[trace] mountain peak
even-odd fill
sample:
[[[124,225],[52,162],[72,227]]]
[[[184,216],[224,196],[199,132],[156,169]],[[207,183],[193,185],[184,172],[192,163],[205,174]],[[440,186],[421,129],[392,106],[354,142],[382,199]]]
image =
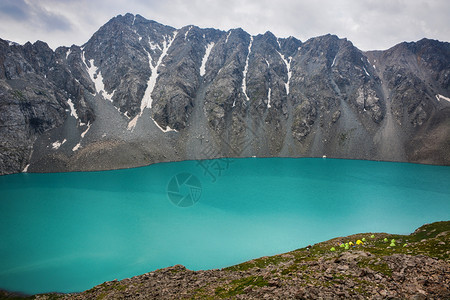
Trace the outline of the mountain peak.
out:
[[[0,127],[6,160],[0,160],[0,171],[7,174],[21,171],[30,163],[30,171],[57,171],[116,168],[143,165],[163,161],[224,157],[273,156],[305,157],[310,156],[403,161],[450,164],[448,142],[450,135],[446,123],[450,116],[450,58],[449,44],[426,39],[410,44],[401,44],[387,51],[361,52],[349,41],[330,34],[312,38],[303,43],[294,37],[279,38],[269,31],[254,37],[240,28],[225,31],[188,25],[178,29],[148,20],[139,15],[126,14],[114,17],[99,29],[83,46],[61,47],[53,51],[42,41],[15,46],[5,41],[0,42],[0,103],[6,110],[0,110],[0,120],[9,126]]]

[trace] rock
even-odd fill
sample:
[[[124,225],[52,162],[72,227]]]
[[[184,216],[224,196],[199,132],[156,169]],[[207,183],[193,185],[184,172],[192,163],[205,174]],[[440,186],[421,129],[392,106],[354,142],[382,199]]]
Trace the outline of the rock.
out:
[[[341,112],[342,111],[338,110],[333,114],[332,118],[332,122],[334,123],[337,122],[337,121],[339,118],[341,114]]]

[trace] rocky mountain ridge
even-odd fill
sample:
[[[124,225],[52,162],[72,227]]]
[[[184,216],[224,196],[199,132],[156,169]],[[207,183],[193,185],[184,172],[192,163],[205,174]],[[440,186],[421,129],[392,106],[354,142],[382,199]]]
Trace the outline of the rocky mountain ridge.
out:
[[[399,161],[450,165],[450,43],[425,39],[414,43],[402,43],[385,51],[362,52],[349,41],[332,35],[318,37],[302,42],[294,38],[278,38],[269,32],[254,37],[239,28],[226,31],[188,26],[177,29],[148,20],[138,15],[117,16],[104,25],[83,46],[60,47],[53,51],[43,42],[20,45],[0,39],[0,173],[96,170],[141,166],[157,162],[190,159],[206,159],[229,156],[331,157]]]

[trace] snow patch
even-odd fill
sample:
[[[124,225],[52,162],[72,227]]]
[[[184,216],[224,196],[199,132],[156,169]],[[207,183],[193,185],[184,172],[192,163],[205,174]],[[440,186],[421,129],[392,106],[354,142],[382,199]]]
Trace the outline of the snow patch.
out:
[[[142,39],[142,37],[140,35],[138,38],[138,41],[141,41]]]
[[[332,67],[335,65],[337,54],[334,58],[332,63],[331,66]]]
[[[286,59],[284,55],[277,51],[280,56],[284,62],[286,66],[287,70],[288,79],[286,83],[285,84],[286,91],[288,96],[289,94],[289,89],[290,81],[292,74],[291,67],[291,63],[292,57],[288,57],[288,59]]]
[[[75,108],[73,103],[70,98],[67,101],[70,108],[71,116],[75,117],[75,119],[78,119],[78,116]]]
[[[20,44],[16,42],[11,41],[7,41],[9,46],[20,46]]]
[[[62,142],[56,141],[53,143],[52,144],[52,149],[56,150],[60,148],[60,146],[64,144],[67,140],[68,139],[64,139]]]
[[[280,51],[281,49],[281,43],[280,43],[278,38],[277,37],[277,41]]]
[[[213,47],[214,47],[215,43],[214,42],[210,42],[206,47],[204,56],[202,60],[202,64],[200,68],[200,75],[203,76],[205,75],[206,71],[206,69],[205,69],[207,61]]]
[[[23,170],[21,171],[24,173],[26,173],[27,172],[30,165],[31,164],[27,164]]]
[[[177,130],[173,129],[168,126],[166,127],[168,128],[164,129],[152,118],[151,118],[152,120],[159,129],[165,133],[168,132],[178,132]]]
[[[135,15],[133,21],[131,25],[133,26],[135,23],[136,17]]]
[[[68,49],[67,53],[66,51],[66,59],[67,61],[69,54],[70,56],[71,50],[71,49]]]
[[[271,97],[271,88],[269,88],[267,97],[268,99],[267,108],[271,108],[271,103],[270,105]]]
[[[268,59],[265,59],[266,65],[267,63],[268,68],[270,68],[270,65],[268,61],[266,60]]]
[[[253,41],[253,37],[251,35],[250,40],[250,41],[248,49],[248,54],[246,60],[245,67],[243,73],[242,89],[247,101],[249,101],[250,100],[247,94],[246,87],[246,78],[248,70],[249,60],[252,45]]]
[[[372,65],[375,70],[376,68],[376,66],[374,65]]]
[[[156,44],[151,41],[149,41],[149,44],[152,51],[153,49],[153,51],[157,49],[161,50],[161,48],[156,42]]]
[[[90,67],[88,66],[87,65],[85,57],[85,53],[83,50],[82,55],[82,60],[84,63],[91,79],[94,83],[96,91],[96,93],[101,95],[106,99],[112,102],[112,98],[115,92],[109,93],[106,92],[104,87],[103,78],[100,71],[98,71],[98,69],[94,64],[94,60],[92,59],[89,60]]]
[[[193,26],[190,26],[188,30],[186,31],[185,35],[184,40],[186,40],[189,33]]]
[[[144,48],[144,51],[147,53],[149,61],[149,65],[151,72],[144,95],[141,101],[140,113],[133,118],[128,124],[127,129],[130,130],[134,130],[138,119],[142,114],[145,108],[151,108],[153,99],[152,99],[151,95],[156,84],[156,81],[158,77],[158,69],[162,62],[164,58],[165,58],[172,43],[175,39],[179,31],[174,31],[173,36],[171,37],[164,37],[163,47],[162,52],[154,67],[152,63],[152,58],[149,52]],[[151,41],[150,44],[151,47]]]
[[[137,123],[138,118],[140,117],[141,113],[137,115],[128,123],[127,130],[133,130],[135,127]]]
[[[228,43],[228,40],[232,32],[231,30],[230,30],[227,35],[225,42],[225,44]]]
[[[371,76],[370,75],[367,71],[365,67],[363,67],[364,70],[367,76]]]
[[[78,150],[81,146],[81,143],[78,143],[77,145],[73,147],[72,151],[74,152]]]
[[[153,99],[151,98],[151,94],[155,86],[158,75],[159,75],[157,71],[163,60],[166,56],[168,51],[178,32],[179,31],[175,31],[173,37],[166,38],[164,39],[162,52],[155,66],[152,65],[152,59],[149,53],[147,52],[149,60],[149,65],[151,70],[151,74],[147,84],[147,87],[145,91],[144,96],[141,102],[141,113],[144,108],[151,108]]]
[[[83,132],[81,134],[81,138],[85,138],[83,137],[86,135],[89,130],[91,126],[90,122],[89,124],[88,122],[87,129]]]
[[[436,97],[438,101],[443,100],[449,101],[450,103],[450,98],[448,97],[442,96],[444,95],[437,94]]]

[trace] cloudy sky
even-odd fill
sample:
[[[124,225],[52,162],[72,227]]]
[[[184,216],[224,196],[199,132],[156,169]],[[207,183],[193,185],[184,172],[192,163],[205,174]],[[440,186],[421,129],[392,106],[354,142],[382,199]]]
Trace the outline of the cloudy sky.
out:
[[[80,45],[87,41],[96,30],[114,16],[130,12],[158,22],[178,28],[192,24],[202,27],[211,27],[225,30],[240,27],[253,35],[270,31],[280,37],[294,36],[305,42],[309,38],[329,33],[335,34],[342,38],[346,37],[362,50],[386,49],[402,41],[415,41],[424,37],[446,41],[450,41],[450,0],[267,0],[90,0],[0,0],[0,38],[22,43],[39,40],[45,41],[54,49],[59,46],[75,44]]]

